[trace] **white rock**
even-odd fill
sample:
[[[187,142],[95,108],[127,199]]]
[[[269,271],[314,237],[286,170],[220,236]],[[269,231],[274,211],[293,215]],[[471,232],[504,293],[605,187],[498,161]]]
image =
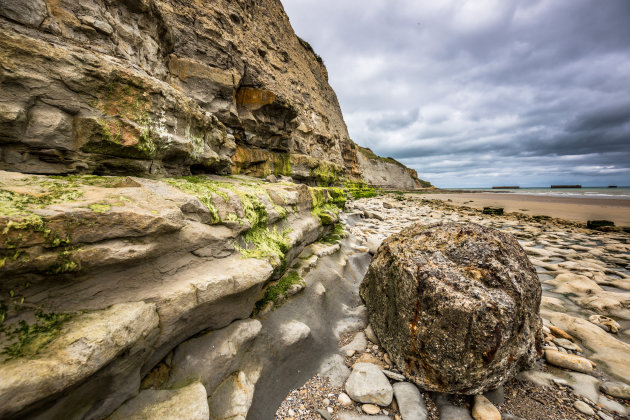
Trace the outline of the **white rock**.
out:
[[[352,401],[349,396],[345,393],[344,394],[343,392],[339,394],[338,399],[339,404],[344,407],[348,407],[348,406],[352,405]]]
[[[574,402],[574,407],[579,411],[584,414],[591,416],[595,415],[595,411],[587,404],[580,400],[578,400]]]
[[[372,404],[363,404],[361,408],[366,414],[375,415],[379,413],[380,412],[380,408],[376,405]]]
[[[630,385],[620,382],[605,382],[600,385],[601,391],[611,396],[619,398],[624,399],[630,400]]]
[[[336,387],[342,387],[351,373],[350,369],[346,366],[344,358],[340,354],[335,354],[323,361],[318,370],[319,373],[330,380],[331,386]]]
[[[393,388],[394,394],[403,420],[426,420],[428,417],[428,412],[421,394],[416,386],[408,382],[401,382],[393,384]]]
[[[326,289],[324,285],[320,282],[318,282],[313,286],[313,290],[316,295],[321,296],[325,295],[326,291]]]
[[[147,420],[152,419],[175,420],[187,419],[192,420],[208,420],[210,415],[209,410],[206,391],[203,385],[199,381],[180,389],[172,390],[143,390],[134,398],[128,401],[115,411],[107,420]]]
[[[304,340],[310,336],[311,332],[310,328],[305,324],[296,320],[292,320],[280,326],[279,331],[278,342],[284,347],[290,347]]]
[[[358,332],[354,337],[352,341],[346,345],[341,348],[341,352],[345,353],[349,351],[362,352],[366,349],[367,345],[367,341],[366,336],[363,332]]]
[[[371,342],[376,344],[380,344],[380,343],[371,326],[372,325],[368,325],[365,330],[364,332],[367,339]]]
[[[393,389],[386,377],[378,366],[368,363],[358,363],[354,365],[353,370],[345,384],[345,389],[349,396],[355,401],[363,403],[371,403],[386,406],[391,403],[393,396]]]
[[[213,391],[222,381],[238,368],[244,353],[261,331],[262,325],[258,320],[249,319],[241,321],[237,321],[222,329],[210,332],[199,337],[188,340],[178,346],[175,350],[173,358],[168,386],[177,386],[194,378],[200,380],[209,392]]]

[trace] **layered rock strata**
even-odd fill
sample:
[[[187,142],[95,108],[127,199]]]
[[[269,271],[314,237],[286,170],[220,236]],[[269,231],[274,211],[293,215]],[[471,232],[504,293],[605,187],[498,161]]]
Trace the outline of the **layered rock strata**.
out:
[[[346,198],[334,189],[315,188],[294,184],[265,184],[253,179],[192,177],[149,180],[140,178],[81,176],[56,178],[1,172],[0,177],[0,266],[2,302],[0,306],[2,346],[0,401],[1,418],[104,418],[139,390],[140,380],[178,344],[202,331],[220,329],[251,314],[266,284],[280,277],[295,255],[325,232],[324,223],[334,222]]]
[[[30,2],[0,1],[0,145],[0,169],[39,174],[85,173],[135,175],[157,174],[177,175],[199,173],[266,175],[271,173],[289,175],[311,183],[349,178],[360,181],[367,166],[349,136],[335,94],[327,80],[327,71],[322,60],[307,43],[296,36],[279,0],[251,0],[184,3],[166,0],[101,1],[39,0]],[[409,173],[403,181],[398,173],[386,182],[402,189],[414,184]]]

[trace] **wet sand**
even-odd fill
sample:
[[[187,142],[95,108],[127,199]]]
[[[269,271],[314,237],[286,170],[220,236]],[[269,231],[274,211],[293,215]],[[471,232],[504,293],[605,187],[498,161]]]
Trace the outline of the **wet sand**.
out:
[[[523,194],[501,193],[439,193],[437,194],[423,195],[423,198],[443,200],[444,201],[451,200],[454,205],[464,205],[476,208],[491,206],[503,207],[506,212],[520,212],[531,216],[542,215],[578,222],[585,222],[589,220],[611,220],[618,226],[630,227],[630,199],[609,199],[539,196]]]

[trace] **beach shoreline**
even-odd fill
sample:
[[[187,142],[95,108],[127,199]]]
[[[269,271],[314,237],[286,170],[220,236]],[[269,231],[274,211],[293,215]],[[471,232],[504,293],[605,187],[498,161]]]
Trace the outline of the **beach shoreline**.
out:
[[[451,193],[435,193],[423,195],[423,199],[440,200],[458,206],[466,206],[479,209],[490,206],[495,207],[502,207],[506,213],[521,213],[530,216],[544,216],[576,222],[585,223],[590,220],[609,220],[614,222],[616,226],[625,227],[630,227],[630,199],[599,198],[563,197],[513,193],[472,192],[455,192]]]

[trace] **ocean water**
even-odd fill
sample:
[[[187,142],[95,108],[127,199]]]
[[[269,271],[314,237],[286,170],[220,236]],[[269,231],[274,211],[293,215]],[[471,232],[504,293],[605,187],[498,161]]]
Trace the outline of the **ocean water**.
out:
[[[553,196],[558,197],[592,198],[603,199],[607,198],[614,199],[630,199],[630,187],[607,188],[605,187],[586,187],[582,188],[531,188],[507,189],[472,188],[465,189],[472,191],[480,191],[498,193],[511,193],[533,195]]]

